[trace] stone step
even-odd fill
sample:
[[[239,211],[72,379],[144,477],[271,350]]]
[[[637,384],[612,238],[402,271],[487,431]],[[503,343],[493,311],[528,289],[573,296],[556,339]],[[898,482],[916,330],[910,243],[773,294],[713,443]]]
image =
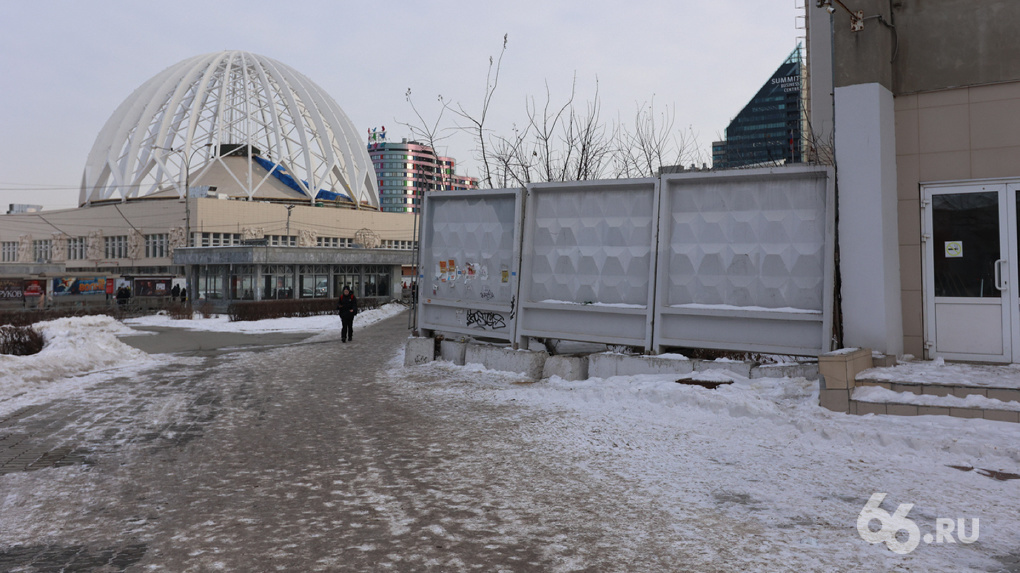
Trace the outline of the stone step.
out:
[[[855,386],[879,386],[897,392],[911,393],[919,395],[950,396],[965,397],[969,395],[977,395],[1005,402],[1020,402],[1020,388],[998,387],[992,385],[984,386],[955,385],[908,382],[892,382],[884,380],[872,380],[865,378],[858,378]]]
[[[963,418],[979,418],[996,421],[1020,423],[1020,400],[1005,400],[991,397],[979,392],[965,392],[961,390],[981,390],[980,388],[943,385],[934,390],[940,392],[948,388],[951,392],[938,394],[923,391],[919,392],[914,388],[905,391],[889,387],[889,383],[877,383],[861,385],[859,380],[858,389],[878,386],[890,391],[879,401],[868,401],[856,399],[857,389],[851,396],[849,403],[849,412],[856,415],[875,414],[908,416],[923,415],[945,415]],[[974,395],[986,398],[982,400],[970,400],[979,404],[961,404],[962,399]],[[927,385],[912,384],[911,386],[931,386]],[[920,401],[916,396],[924,396]],[[961,388],[960,394],[954,392]],[[1012,393],[1004,395],[1011,398]]]

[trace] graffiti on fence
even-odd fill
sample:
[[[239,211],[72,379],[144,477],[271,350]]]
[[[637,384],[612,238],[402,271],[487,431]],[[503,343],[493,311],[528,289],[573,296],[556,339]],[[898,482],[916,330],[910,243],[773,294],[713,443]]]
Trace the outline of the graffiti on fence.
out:
[[[469,328],[473,326],[478,328],[494,330],[506,327],[505,319],[501,313],[473,310],[468,309],[466,316],[466,324]]]

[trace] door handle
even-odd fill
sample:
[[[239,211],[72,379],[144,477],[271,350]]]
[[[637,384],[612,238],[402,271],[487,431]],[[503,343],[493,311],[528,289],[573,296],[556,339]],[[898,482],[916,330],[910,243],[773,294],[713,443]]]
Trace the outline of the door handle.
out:
[[[996,288],[1001,291],[1007,291],[1007,286],[1006,281],[1003,275],[1002,268],[1007,261],[1004,259],[995,260],[994,267],[994,279]]]

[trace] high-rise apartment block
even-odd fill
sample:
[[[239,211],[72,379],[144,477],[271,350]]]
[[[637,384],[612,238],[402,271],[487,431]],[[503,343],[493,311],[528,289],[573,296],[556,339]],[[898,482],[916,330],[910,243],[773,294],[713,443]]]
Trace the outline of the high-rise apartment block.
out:
[[[433,148],[421,143],[404,139],[399,143],[382,141],[377,137],[370,137],[368,151],[376,173],[379,187],[381,210],[387,212],[419,212],[423,192],[433,190],[462,190],[478,188],[478,178],[455,174],[455,159],[437,155]]]

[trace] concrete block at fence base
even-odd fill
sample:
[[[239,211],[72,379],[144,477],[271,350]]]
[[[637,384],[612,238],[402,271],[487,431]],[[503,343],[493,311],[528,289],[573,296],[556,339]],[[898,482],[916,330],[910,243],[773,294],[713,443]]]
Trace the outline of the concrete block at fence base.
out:
[[[724,360],[696,360],[694,363],[694,369],[699,372],[710,370],[726,370],[737,374],[745,378],[750,378],[751,374],[751,363],[742,361]]]
[[[588,378],[588,358],[581,356],[551,356],[546,359],[543,370],[543,378],[548,378],[556,376],[569,381],[584,380]]]
[[[441,340],[440,359],[451,362],[462,367],[465,363],[466,350],[468,345],[466,342],[460,342],[449,340]]]
[[[750,378],[804,378],[807,380],[819,380],[819,368],[817,363],[794,363],[792,364],[783,364],[761,365],[751,367]]]
[[[649,374],[659,374],[680,375],[690,373],[695,369],[691,360],[657,356],[641,356],[610,353],[601,353],[589,355],[588,373],[589,377],[608,378],[614,376],[619,376]]]
[[[408,339],[405,348],[405,357],[404,366],[408,367],[425,364],[433,361],[435,357],[435,347],[433,338],[413,337]]]
[[[548,357],[546,352],[515,350],[508,348],[476,344],[469,344],[465,351],[465,364],[481,364],[487,369],[519,373],[535,380],[542,379],[545,362]]]

